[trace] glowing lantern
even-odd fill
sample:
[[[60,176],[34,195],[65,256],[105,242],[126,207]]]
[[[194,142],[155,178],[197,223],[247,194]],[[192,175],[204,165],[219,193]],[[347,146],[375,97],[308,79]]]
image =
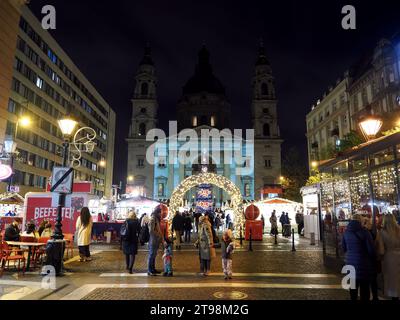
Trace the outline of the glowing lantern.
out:
[[[383,122],[380,118],[373,116],[369,116],[361,121],[359,124],[361,130],[364,136],[367,141],[373,139],[377,134],[381,128],[383,123]]]

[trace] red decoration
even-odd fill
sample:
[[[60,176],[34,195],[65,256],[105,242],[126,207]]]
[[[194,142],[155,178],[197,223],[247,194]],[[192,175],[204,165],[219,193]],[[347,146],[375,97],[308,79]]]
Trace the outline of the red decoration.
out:
[[[252,204],[246,208],[245,213],[246,220],[255,220],[259,217],[260,213],[260,211],[258,207]]]

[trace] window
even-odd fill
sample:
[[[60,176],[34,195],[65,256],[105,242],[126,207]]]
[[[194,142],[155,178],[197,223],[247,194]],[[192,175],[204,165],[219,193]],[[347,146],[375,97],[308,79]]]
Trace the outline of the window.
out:
[[[141,84],[141,95],[146,96],[148,95],[148,84],[149,83],[145,82]]]
[[[264,166],[267,168],[271,168],[272,166],[271,159],[265,159],[264,162]]]
[[[211,116],[210,124],[213,128],[216,124],[216,121],[215,116]]]
[[[8,105],[8,111],[11,113],[16,113],[16,102],[14,100],[10,99]]]
[[[42,89],[43,85],[43,79],[41,79],[38,75],[36,81],[36,86],[41,89]]]
[[[139,158],[138,160],[137,158],[137,167],[142,168],[144,167],[144,159],[143,158]]]
[[[244,196],[246,197],[250,197],[251,195],[250,185],[249,183],[245,183],[244,186]]]
[[[141,108],[140,111],[141,113],[145,114],[146,112],[146,108]]]
[[[201,115],[201,121],[200,125],[208,125],[207,116],[203,115],[202,117]]]
[[[263,111],[264,114],[269,114],[269,109],[268,108],[264,108]]]
[[[268,125],[267,123],[263,125],[263,136],[270,136],[270,128],[269,123]]]
[[[197,116],[193,116],[192,119],[192,126],[195,127],[198,125],[198,121]]]
[[[140,136],[144,136],[146,133],[146,124],[144,123],[140,123],[139,128],[138,136],[139,135]]]
[[[158,196],[160,197],[164,197],[165,195],[165,187],[164,183],[158,183]]]
[[[268,85],[266,83],[262,83],[261,88],[261,95],[264,96],[268,95]]]

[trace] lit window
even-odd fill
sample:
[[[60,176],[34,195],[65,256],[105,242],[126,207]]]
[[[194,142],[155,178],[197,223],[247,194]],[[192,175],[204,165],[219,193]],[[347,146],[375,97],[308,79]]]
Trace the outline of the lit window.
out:
[[[43,85],[43,79],[42,79],[39,77],[37,77],[36,84],[37,87],[41,89],[42,89]]]
[[[164,195],[164,188],[165,190],[164,185],[164,183],[159,183],[158,186],[158,195],[159,197],[163,197]]]
[[[198,123],[197,116],[193,116],[192,121],[192,126],[195,127],[199,124]]]
[[[211,119],[210,124],[213,128],[215,125],[216,121],[215,120],[215,116],[211,116]]]

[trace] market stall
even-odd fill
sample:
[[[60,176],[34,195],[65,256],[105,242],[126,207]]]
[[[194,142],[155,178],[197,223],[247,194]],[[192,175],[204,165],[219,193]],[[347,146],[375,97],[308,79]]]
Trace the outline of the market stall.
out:
[[[280,198],[270,198],[272,199],[267,199],[252,203],[259,208],[261,215],[257,218],[260,219],[262,215],[265,221],[269,225],[269,220],[271,216],[272,211],[275,210],[279,222],[279,218],[283,211],[288,213],[292,224],[295,223],[295,216],[298,211],[303,213],[303,204],[286,199]]]
[[[4,229],[15,220],[19,221],[22,225],[23,219],[23,212],[24,198],[17,193],[4,193],[0,195],[0,231],[6,230]]]

